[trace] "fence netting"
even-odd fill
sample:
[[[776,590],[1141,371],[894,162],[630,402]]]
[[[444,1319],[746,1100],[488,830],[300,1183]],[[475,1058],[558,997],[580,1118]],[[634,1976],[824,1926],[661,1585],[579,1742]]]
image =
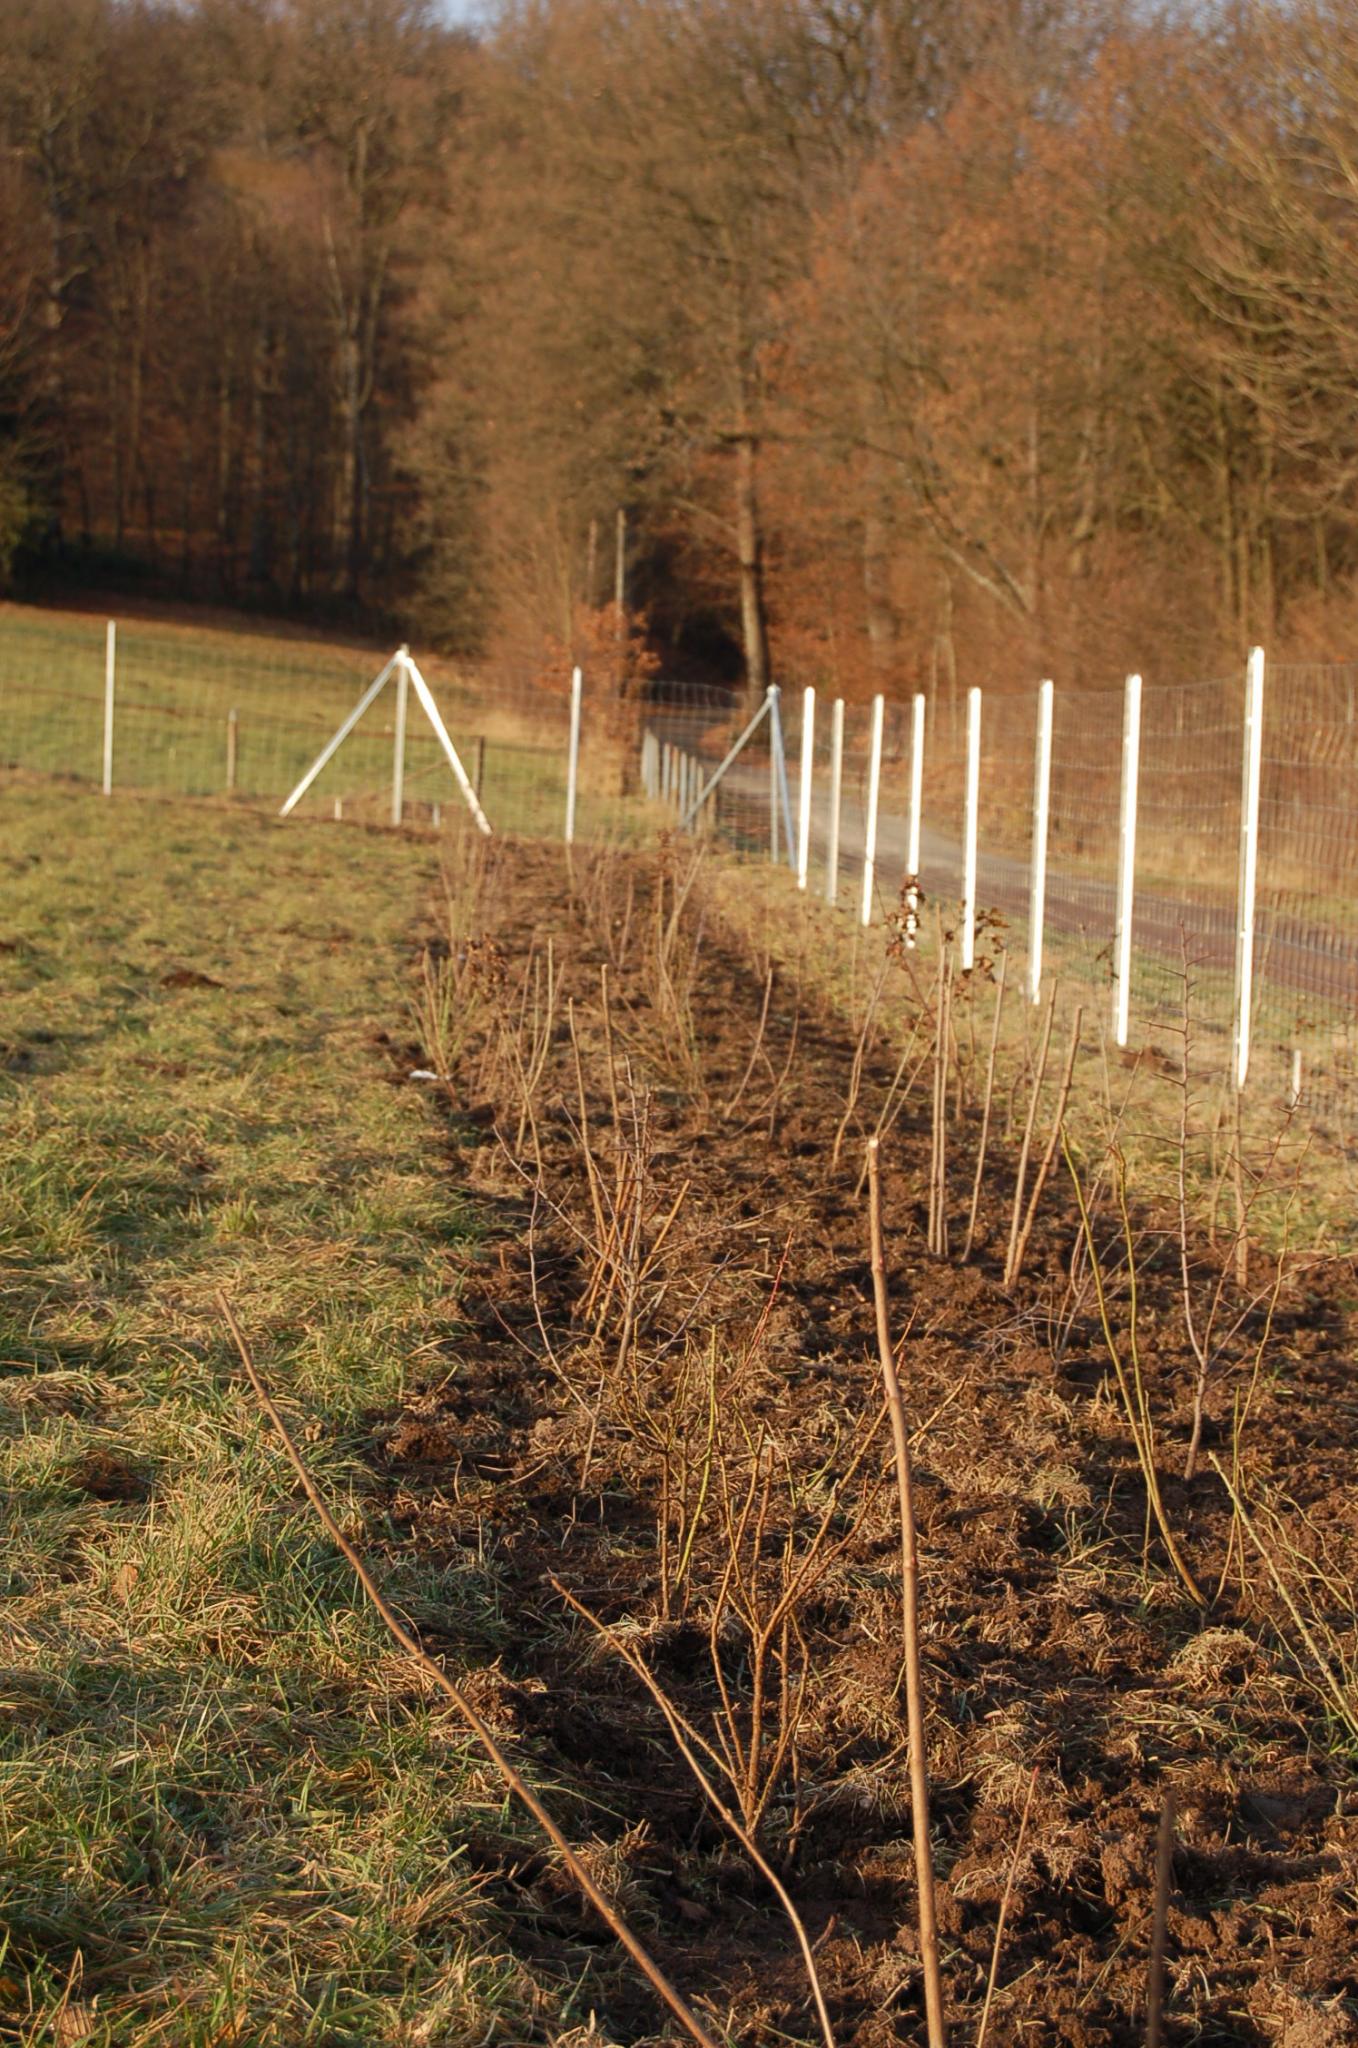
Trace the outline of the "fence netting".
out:
[[[654,679],[623,693],[611,679],[584,678],[575,789],[575,838],[643,841],[661,831],[690,833],[744,861],[772,862],[784,876],[790,910],[801,862],[808,894],[875,926],[899,913],[906,882],[918,884],[919,951],[959,942],[965,921],[970,735],[975,741],[975,859],[970,904],[980,958],[1006,946],[1027,994],[1039,945],[1042,988],[1059,977],[1111,1032],[1124,961],[1130,1041],[1210,1075],[1233,1072],[1240,1030],[1242,876],[1248,839],[1244,670],[1184,686],[1147,679],[1140,692],[1133,813],[1128,817],[1128,688],[1053,692],[1042,929],[1031,927],[1041,716],[1036,686],[944,693],[923,707],[923,757],[916,763],[917,712],[911,702],[837,704],[822,692],[810,708],[800,691],[751,702],[742,692]],[[0,764],[13,771],[144,793],[281,805],[390,659],[390,651],[273,633],[119,623],[113,645],[111,725],[106,622],[8,608],[0,614]],[[1347,1149],[1358,1103],[1358,665],[1267,667],[1258,791],[1248,1084],[1257,1099],[1292,1108]],[[417,661],[493,830],[563,837],[570,771],[570,675],[442,662],[417,652]],[[465,817],[463,798],[419,701],[407,691],[403,747],[396,684],[390,681],[297,804],[300,815],[413,826],[437,830]],[[1116,944],[1130,904],[1130,947]]]

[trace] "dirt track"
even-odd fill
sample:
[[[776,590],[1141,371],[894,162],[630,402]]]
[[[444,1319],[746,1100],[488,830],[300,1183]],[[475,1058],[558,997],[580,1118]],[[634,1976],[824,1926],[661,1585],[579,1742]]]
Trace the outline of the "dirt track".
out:
[[[474,1546],[504,1583],[505,1652],[472,1680],[480,1706],[533,1762],[622,1904],[690,1995],[741,2043],[815,2039],[805,1980],[785,1921],[746,1857],[712,1817],[639,1681],[553,1590],[553,1577],[632,1643],[680,1710],[746,1773],[763,1840],[807,1918],[842,2048],[923,2039],[899,1673],[898,1543],[874,1357],[865,1211],[857,1192],[864,1137],[893,1076],[883,1049],[868,1054],[861,1111],[830,1164],[855,1048],[850,1028],[775,979],[766,1030],[743,1091],[766,984],[694,886],[663,973],[656,968],[677,878],[656,918],[654,864],[581,866],[574,903],[559,896],[555,856],[504,849],[475,919],[475,1016],[450,1084],[450,1172],[496,1220],[445,1355],[373,1446],[379,1506],[426,1548]],[[974,2040],[999,1905],[1033,1771],[1037,1777],[999,1974],[990,2042],[1130,2043],[1142,2040],[1155,1829],[1166,1789],[1177,1801],[1166,2038],[1324,2048],[1358,2038],[1358,1792],[1314,1693],[1280,1643],[1253,1559],[1200,1616],[1148,1537],[1144,1492],[1093,1314],[1078,1306],[1063,1347],[1048,1342],[1076,1233],[1071,1201],[1057,1189],[1040,1219],[1031,1268],[1011,1299],[998,1284],[1013,1160],[999,1148],[971,1266],[944,1265],[924,1252],[927,1090],[918,1087],[886,1150],[889,1278],[916,1448],[944,1975],[956,2038]],[[1276,1496],[1290,1531],[1323,1530],[1333,1570],[1355,1572],[1350,1489],[1356,1413],[1337,1273],[1282,1301],[1249,1418],[1242,1470],[1252,1499]],[[478,1846],[490,1893],[512,1913],[524,1953],[564,1983],[585,1969],[607,2040],[659,2039],[660,2018],[545,1856],[528,1864],[489,1831]],[[1147,1259],[1141,1322],[1167,1505],[1187,1554],[1210,1591],[1227,1567],[1231,1508],[1213,1471],[1179,1482],[1192,1385],[1168,1260]],[[1207,1448],[1221,1451],[1254,1362],[1258,1315],[1223,1364],[1209,1401]],[[824,1526],[755,1700],[752,1630],[805,1565]],[[951,1142],[953,1218],[969,1198],[976,1128],[965,1111]],[[516,1017],[527,1071],[536,1027],[542,1075],[526,1095],[505,1045]]]

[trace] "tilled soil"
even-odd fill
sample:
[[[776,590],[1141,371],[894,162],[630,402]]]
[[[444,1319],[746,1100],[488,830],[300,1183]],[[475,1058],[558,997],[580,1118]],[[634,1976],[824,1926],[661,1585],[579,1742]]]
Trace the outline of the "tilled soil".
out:
[[[839,2043],[924,2040],[901,1681],[899,1537],[875,1346],[862,1156],[894,1067],[875,1046],[835,1163],[856,1043],[851,1025],[774,979],[761,1038],[766,974],[721,927],[698,877],[659,959],[686,876],[679,853],[581,863],[568,896],[555,854],[507,848],[444,961],[469,1021],[448,1082],[450,1171],[495,1221],[443,1355],[374,1442],[382,1511],[428,1552],[476,1549],[503,1586],[504,1653],[468,1681],[480,1707],[547,1787],[619,1905],[721,2037],[752,2043],[819,2038],[797,1947],[768,1887],[710,1809],[619,1640],[740,1778],[763,1845],[806,1919]],[[1144,1216],[1139,1334],[1166,1508],[1209,1607],[1189,1600],[1160,1545],[1089,1290],[1071,1307],[1066,1282],[1079,1225],[1067,1182],[1052,1181],[1023,1280],[1001,1288],[1015,1148],[996,1143],[971,1264],[926,1254],[927,1083],[921,1078],[883,1146],[889,1282],[914,1445],[942,1964],[954,2039],[975,2040],[1003,1890],[1013,1880],[989,2040],[1100,2045],[1144,2040],[1156,1825],[1171,1794],[1175,1829],[1165,1994],[1167,2039],[1326,2048],[1358,2039],[1358,1802],[1351,1740],[1323,1697],[1315,1664],[1207,1456],[1192,1483],[1180,1481],[1194,1383],[1169,1248]],[[1266,1301],[1249,1314],[1210,1386],[1204,1451],[1230,1463],[1237,1414],[1240,1487],[1318,1650],[1353,1656],[1355,1394],[1347,1339],[1349,1270],[1327,1266],[1283,1286],[1260,1367]],[[526,1956],[565,1981],[585,1973],[604,2039],[655,2040],[666,2024],[549,1859],[487,1834],[476,1854]],[[950,1132],[949,1207],[962,1237],[979,1117],[966,1107]],[[567,1605],[562,1588],[616,1633],[611,1643]],[[761,1697],[755,1637],[768,1633]]]

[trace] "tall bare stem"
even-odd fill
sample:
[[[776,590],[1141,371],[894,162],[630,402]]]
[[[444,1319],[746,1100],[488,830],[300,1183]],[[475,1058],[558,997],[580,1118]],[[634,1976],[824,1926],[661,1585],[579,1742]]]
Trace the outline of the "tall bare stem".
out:
[[[918,1613],[919,1570],[909,1437],[891,1337],[882,1232],[879,1142],[874,1136],[868,1143],[869,1223],[877,1339],[884,1386],[892,1427],[900,1513],[903,1644],[913,1833],[919,1906],[919,1931],[929,2048],[945,2048],[947,2034],[940,1966],[932,1850],[929,1821],[929,1790]]]

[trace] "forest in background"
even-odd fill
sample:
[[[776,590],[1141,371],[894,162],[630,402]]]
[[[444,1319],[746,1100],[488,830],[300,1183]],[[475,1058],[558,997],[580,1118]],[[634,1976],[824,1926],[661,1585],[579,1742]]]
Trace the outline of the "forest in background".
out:
[[[1153,9],[1120,0],[519,0],[470,33],[414,0],[0,0],[0,587],[14,595],[99,582],[409,631],[456,651],[539,665],[612,647],[616,514],[625,509],[628,632],[671,672],[866,693],[1115,681],[1129,664],[1165,680],[1226,671],[1254,639],[1297,660],[1358,654],[1358,24],[1346,0]]]

